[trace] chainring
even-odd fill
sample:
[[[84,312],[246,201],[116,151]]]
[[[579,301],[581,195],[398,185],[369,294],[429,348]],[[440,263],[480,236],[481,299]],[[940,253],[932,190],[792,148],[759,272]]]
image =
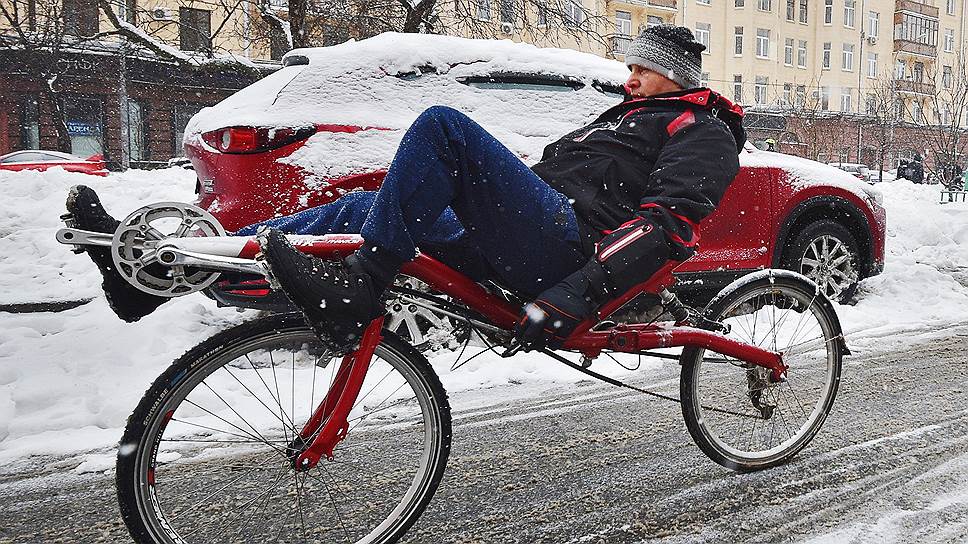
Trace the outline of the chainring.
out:
[[[165,266],[157,260],[157,248],[160,242],[176,238],[225,236],[225,230],[214,216],[205,210],[191,204],[175,202],[161,202],[147,205],[135,211],[122,220],[112,239],[111,252],[115,267],[125,280],[138,289],[149,294],[170,298],[189,294],[205,289],[218,278],[220,273],[182,266]]]

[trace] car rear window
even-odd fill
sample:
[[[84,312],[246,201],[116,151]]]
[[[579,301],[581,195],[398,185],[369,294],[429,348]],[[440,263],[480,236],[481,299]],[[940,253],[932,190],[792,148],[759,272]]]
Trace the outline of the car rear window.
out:
[[[6,163],[41,162],[53,160],[51,156],[42,153],[34,152],[24,152],[8,157],[2,161]]]
[[[456,78],[458,82],[474,88],[500,90],[520,90],[569,92],[581,89],[586,85],[577,79],[564,76],[506,73],[498,73],[485,76],[468,76]]]

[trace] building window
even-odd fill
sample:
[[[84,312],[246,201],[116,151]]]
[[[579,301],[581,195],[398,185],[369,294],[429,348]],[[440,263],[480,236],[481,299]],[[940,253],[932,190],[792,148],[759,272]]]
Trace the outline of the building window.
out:
[[[700,87],[708,87],[709,85],[710,73],[708,72],[701,72],[700,85]]]
[[[911,105],[912,105],[911,111],[912,117],[913,122],[922,122],[923,109],[922,105],[918,100],[913,100]]]
[[[899,24],[895,22],[895,39],[913,42],[931,46],[937,46],[938,23],[937,19],[929,18],[905,12],[900,14],[901,20]]]
[[[852,112],[852,96],[850,88],[844,87],[841,91],[841,112],[848,113]]]
[[[798,40],[797,61],[797,66],[801,68],[806,68],[807,48],[807,40]]]
[[[547,26],[548,7],[547,0],[540,0],[537,5],[537,22],[538,26]]]
[[[947,65],[943,66],[942,80],[942,84],[943,88],[947,89],[951,88],[952,80],[953,80],[952,67]]]
[[[211,11],[198,9],[181,7],[179,10],[179,46],[182,51],[193,51],[206,52],[211,50]]]
[[[821,87],[820,102],[821,108],[824,112],[829,110],[830,94],[830,88],[826,86]]]
[[[808,24],[808,0],[799,0],[799,22],[804,24]]]
[[[763,11],[772,12],[772,0],[758,0],[758,10]]]
[[[953,15],[955,14],[956,4],[956,0],[946,0],[946,11],[948,15]]]
[[[792,101],[792,85],[789,83],[784,83],[783,88],[783,105],[787,106],[791,105]]]
[[[794,45],[794,40],[791,38],[785,38],[784,55],[784,63],[787,65],[793,65]]]
[[[490,0],[477,0],[477,19],[487,21],[491,19]]]
[[[877,53],[869,52],[867,66],[868,64],[868,72],[867,76],[870,78],[877,78],[877,65],[878,57]]]
[[[826,41],[823,45],[822,60],[822,68],[829,70],[831,66],[831,43]]]
[[[795,99],[794,106],[800,108],[804,107],[805,103],[805,98],[806,94],[805,85],[797,85],[796,88]]]
[[[866,106],[865,110],[867,115],[873,116],[877,114],[877,98],[875,94],[868,94],[866,98]]]
[[[514,0],[500,0],[500,18],[501,22],[514,24],[516,18]]]
[[[128,100],[128,139],[129,159],[132,161],[146,161],[149,157],[147,143],[147,120],[146,109],[142,103],[132,100]]]
[[[616,35],[613,39],[614,48],[614,52],[620,54],[625,54],[631,41],[632,26],[631,13],[623,11],[616,11],[615,15],[616,19]]]
[[[706,46],[706,50],[702,53],[709,54],[710,34],[710,24],[706,23],[696,23],[696,40]]]
[[[854,44],[843,44],[842,57],[842,71],[853,71],[853,62]]]
[[[756,76],[754,91],[754,100],[757,105],[763,105],[767,103],[767,94],[768,78],[764,76]]]
[[[832,24],[833,0],[824,0],[825,3],[824,8],[824,24]]]
[[[868,12],[868,36],[870,37],[877,38],[879,33],[879,12]]]
[[[954,29],[945,29],[944,34],[943,41],[944,51],[949,53],[953,52],[954,44]]]
[[[708,5],[710,5],[710,0],[696,0],[697,4]]]
[[[184,156],[183,143],[183,138],[185,129],[190,119],[205,106],[198,104],[183,104],[174,106],[173,117],[173,156],[177,157]]]
[[[854,28],[855,1],[857,0],[844,0],[844,27]]]
[[[743,99],[742,97],[743,95],[742,90],[743,86],[742,81],[742,75],[734,75],[733,81],[733,102],[738,103],[736,104],[742,103]]]
[[[64,33],[75,36],[92,36],[98,32],[98,27],[99,9],[97,0],[64,0],[63,5]]]
[[[647,26],[649,28],[666,24],[664,20],[660,16],[650,15],[647,18]]]
[[[567,3],[565,17],[565,23],[569,26],[579,26],[584,20],[585,15],[583,10],[581,4],[573,0],[568,2]]]
[[[796,0],[786,0],[786,20],[791,22],[795,20],[795,16]]]
[[[899,80],[904,79],[906,71],[906,67],[904,61],[900,59],[897,59],[895,64],[894,79]]]
[[[769,58],[769,45],[770,29],[757,29],[757,37],[756,56],[762,58]]]
[[[737,56],[741,56],[743,53],[744,27],[734,27],[734,54]]]
[[[741,8],[745,7],[745,0],[734,0],[734,7]]]
[[[273,60],[280,60],[290,48],[287,36],[282,30],[275,27],[270,27],[270,58]]]
[[[623,36],[631,36],[632,30],[632,17],[630,12],[620,11],[616,11],[616,33]]]
[[[924,69],[924,64],[921,62],[915,62],[913,69],[913,78],[915,82],[919,83],[923,83]]]
[[[40,149],[39,106],[37,95],[28,94],[23,97],[22,109],[21,128],[21,149]],[[6,126],[2,129],[6,130]]]
[[[103,139],[103,125],[102,101],[98,99],[70,97],[63,100],[62,105],[67,129],[71,142],[71,153],[81,157],[87,157],[97,154],[104,154]]]

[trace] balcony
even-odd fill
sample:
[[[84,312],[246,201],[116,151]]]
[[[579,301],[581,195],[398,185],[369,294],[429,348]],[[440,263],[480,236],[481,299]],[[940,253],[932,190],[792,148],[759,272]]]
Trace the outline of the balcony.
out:
[[[614,0],[615,3],[643,7],[649,7],[659,11],[664,11],[677,12],[677,0]]]
[[[908,53],[912,55],[931,58],[937,58],[937,45],[931,45],[900,39],[894,39],[894,51]]]
[[[627,35],[613,35],[611,38],[611,53],[614,55],[625,55],[626,52],[632,40],[632,37]]]
[[[931,83],[921,82],[910,80],[895,80],[895,89],[897,92],[921,95],[934,96],[935,92],[935,85]]]
[[[677,0],[648,0],[648,5],[654,7],[661,9],[665,9],[673,11],[677,11]]]
[[[938,18],[939,14],[939,8],[926,3],[919,2],[912,0],[896,0],[895,7],[896,12],[906,11],[927,17]]]

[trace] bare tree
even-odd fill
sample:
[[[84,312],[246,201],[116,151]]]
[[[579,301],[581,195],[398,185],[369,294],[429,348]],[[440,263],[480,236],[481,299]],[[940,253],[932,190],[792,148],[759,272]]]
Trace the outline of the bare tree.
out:
[[[897,90],[897,83],[893,77],[887,76],[879,79],[868,86],[864,106],[864,116],[862,120],[863,125],[867,128],[868,141],[872,142],[877,158],[879,170],[879,181],[883,181],[883,172],[888,165],[887,157],[896,150],[898,134],[898,127],[902,124],[904,112],[903,106],[899,106],[899,96]]]
[[[919,129],[926,152],[931,154],[933,160],[925,162],[925,167],[932,176],[946,186],[961,188],[960,178],[963,165],[965,145],[968,141],[963,123],[968,107],[968,76],[963,63],[959,57],[955,66],[942,66],[926,76],[926,83],[933,88],[929,97],[920,102],[909,101],[908,109],[914,123]]]
[[[91,14],[65,12],[63,3],[59,0],[6,0],[0,3],[0,16],[5,30],[0,36],[0,51],[9,55],[17,54],[43,84],[42,100],[49,108],[56,136],[56,146],[58,151],[71,152],[71,143],[61,94],[64,90],[62,76],[65,69],[64,57],[67,53],[82,50],[84,45],[83,34],[87,29],[83,18]]]

